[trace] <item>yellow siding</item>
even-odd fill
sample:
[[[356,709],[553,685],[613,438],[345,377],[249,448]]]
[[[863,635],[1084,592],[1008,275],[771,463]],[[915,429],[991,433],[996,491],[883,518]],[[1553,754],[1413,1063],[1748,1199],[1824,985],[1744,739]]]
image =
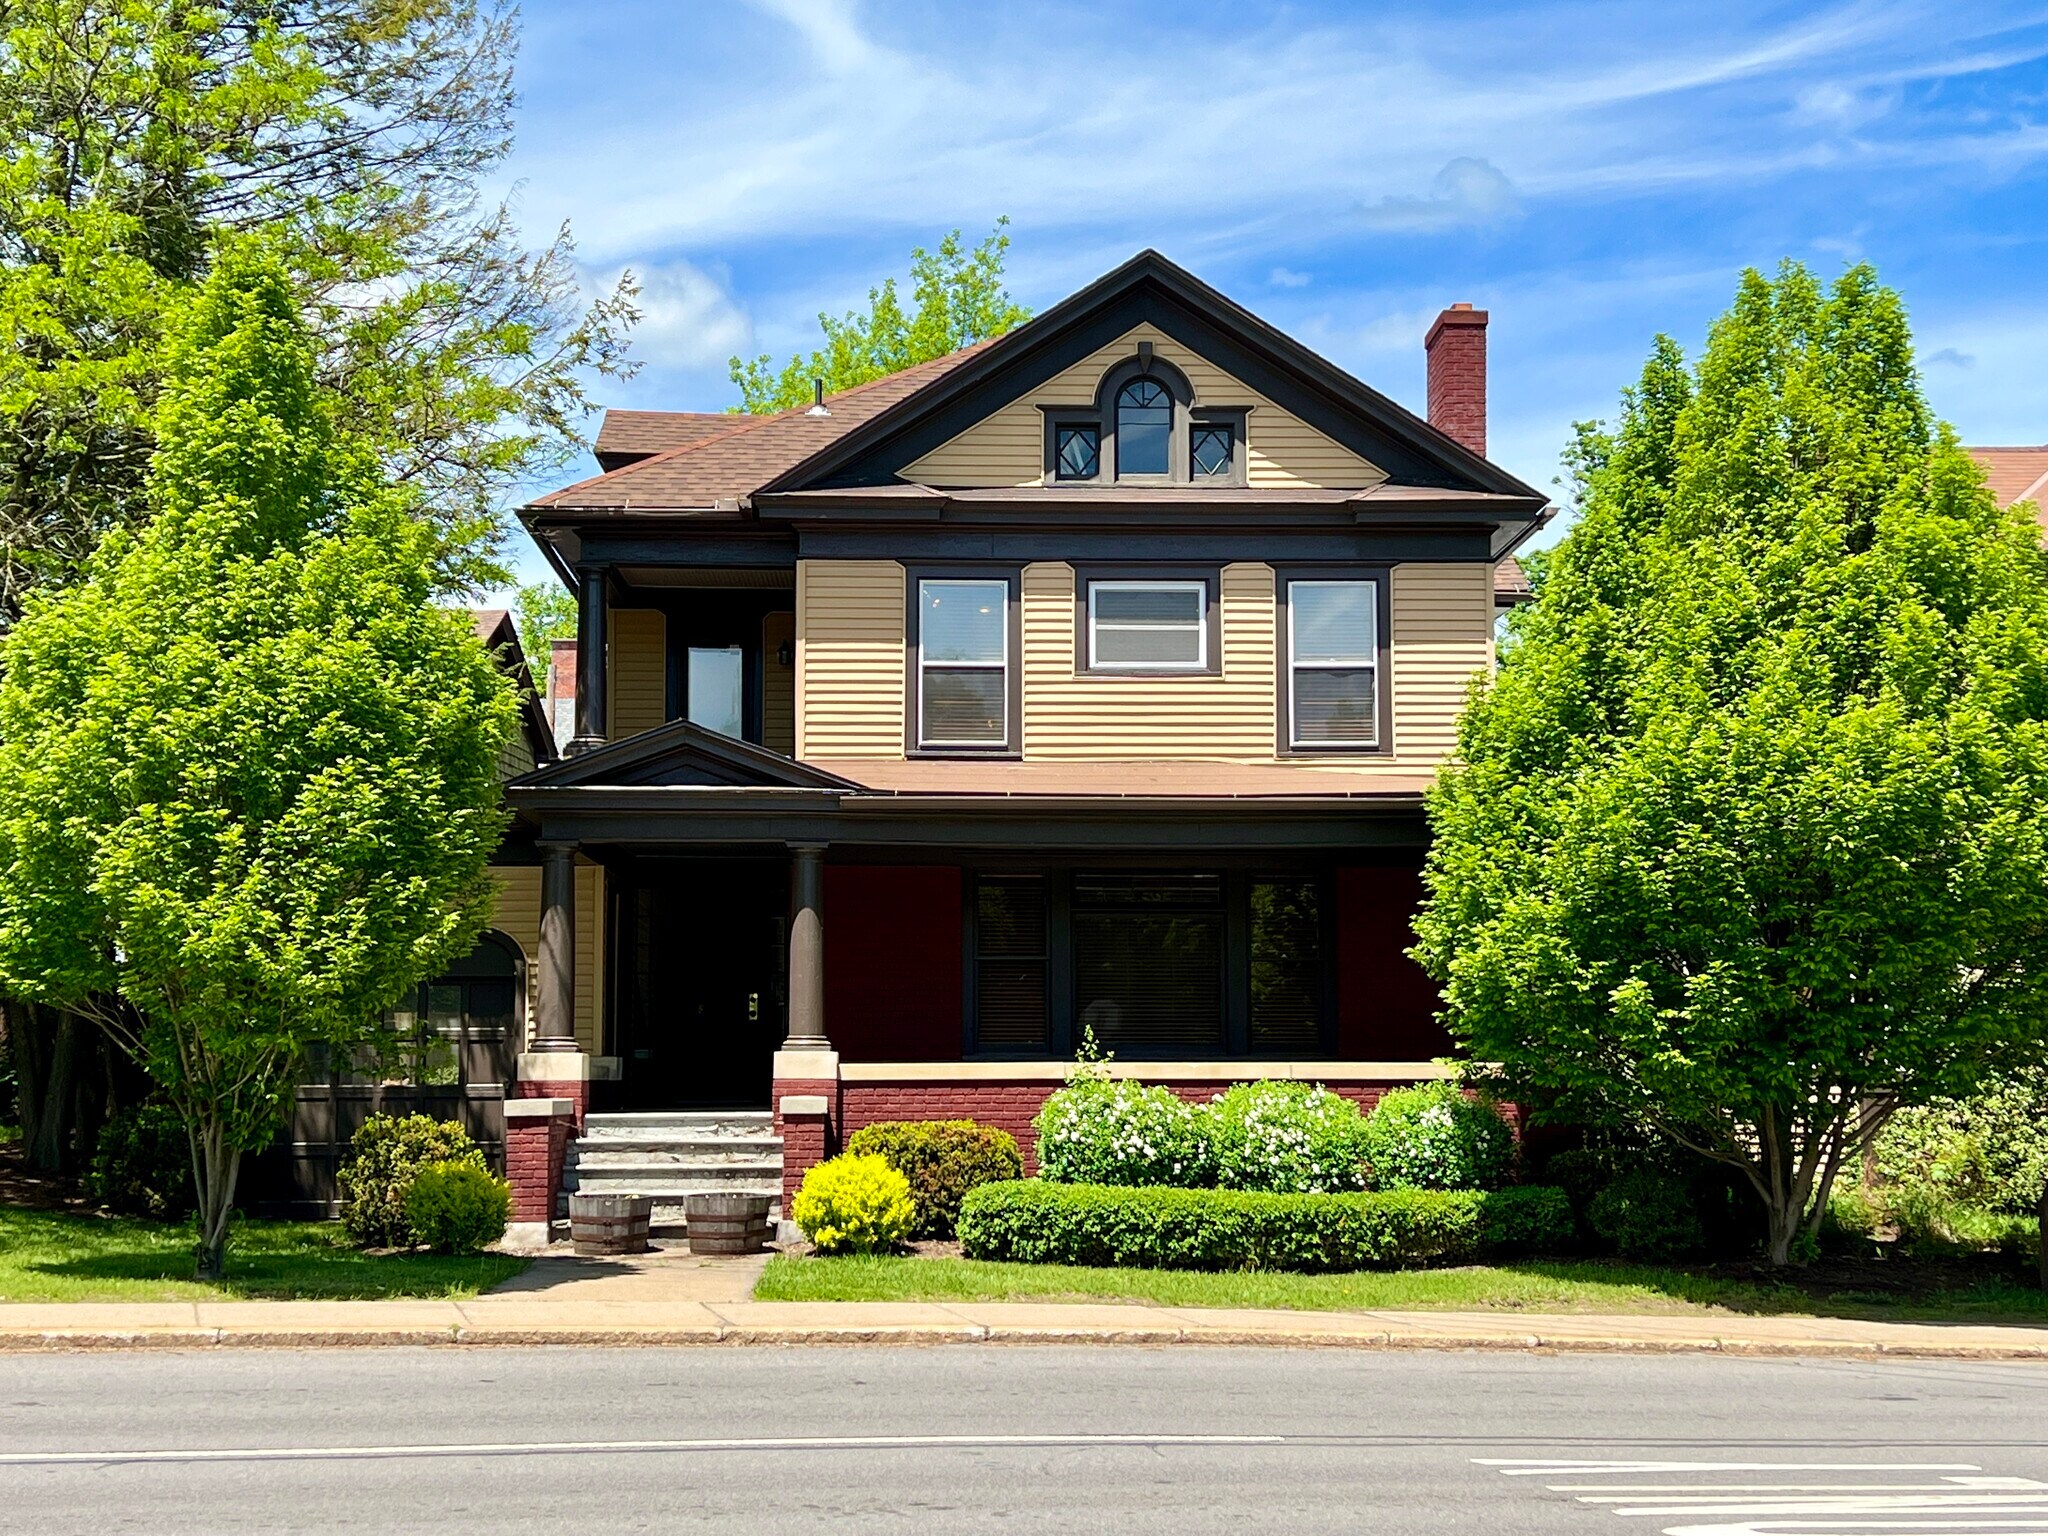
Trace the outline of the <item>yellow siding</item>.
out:
[[[610,613],[610,650],[607,677],[609,702],[608,731],[615,740],[662,725],[667,719],[667,690],[666,619],[662,612],[645,609],[613,609]]]
[[[1392,706],[1395,753],[1404,762],[1436,763],[1454,754],[1458,723],[1472,674],[1492,669],[1494,611],[1491,568],[1482,564],[1445,565],[1403,564],[1394,568],[1391,598]]]
[[[895,561],[806,560],[799,563],[796,617],[796,755],[807,759],[899,759],[904,755],[905,569]]]
[[[1134,355],[1138,341],[1151,340],[1156,355],[1180,368],[1187,376],[1200,407],[1248,406],[1246,480],[1254,487],[1364,488],[1385,480],[1383,471],[1149,325],[1141,326],[983,420],[906,468],[905,479],[940,486],[979,487],[1041,484],[1044,464],[1042,405],[1083,406],[1092,404],[1103,373]]]
[[[595,864],[580,863],[576,872],[576,992],[575,1015],[577,1038],[586,1051],[597,1051],[602,1013],[604,930],[603,870]],[[490,926],[516,943],[525,961],[527,992],[523,1013],[530,1030],[538,969],[541,871],[538,866],[499,866],[492,871],[499,887]]]
[[[1075,570],[1062,562],[1027,565],[1022,576],[1024,672],[1023,688],[1024,750],[1027,759],[1222,759],[1273,761],[1275,754],[1274,578],[1271,568],[1260,563],[1225,566],[1221,575],[1222,665],[1221,675],[1126,677],[1083,675],[1077,671]]]
[[[785,666],[778,658],[784,644],[794,645],[795,617],[790,611],[765,615],[763,623],[762,642],[762,744],[770,750],[793,756],[795,745],[794,703],[795,695],[795,669],[793,661]]]

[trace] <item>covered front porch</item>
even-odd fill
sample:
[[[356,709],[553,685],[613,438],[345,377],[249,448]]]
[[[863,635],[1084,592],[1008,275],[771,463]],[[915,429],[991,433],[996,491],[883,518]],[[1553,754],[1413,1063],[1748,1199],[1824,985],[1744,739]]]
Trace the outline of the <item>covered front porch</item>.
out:
[[[532,1039],[520,1059],[516,1096],[556,1104],[570,1136],[592,1111],[765,1111],[781,1144],[785,1190],[861,1125],[880,1119],[969,1117],[1011,1129],[1030,1152],[1029,1121],[1087,1038],[1116,1056],[1115,1070],[1203,1095],[1244,1077],[1311,1078],[1367,1102],[1389,1086],[1435,1075],[1449,1044],[1434,1023],[1434,990],[1405,954],[1425,835],[1416,793],[1330,794],[1082,793],[1071,779],[968,794],[865,784],[677,721],[533,775],[508,790],[542,869]],[[577,944],[577,873],[595,869],[602,881],[603,944]],[[601,987],[596,1020],[577,1038],[578,996]],[[509,1138],[533,1111],[513,1110]]]

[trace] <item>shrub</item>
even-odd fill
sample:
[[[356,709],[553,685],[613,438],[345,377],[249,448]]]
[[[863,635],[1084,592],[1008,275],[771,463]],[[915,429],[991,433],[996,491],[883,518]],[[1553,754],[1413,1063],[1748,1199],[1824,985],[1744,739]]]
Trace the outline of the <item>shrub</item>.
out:
[[[917,1218],[908,1180],[882,1156],[848,1153],[809,1168],[792,1205],[792,1218],[821,1253],[869,1253],[894,1248],[910,1236]]]
[[[1879,1136],[1875,1148],[1880,1185],[1915,1193],[1908,1197],[1917,1210],[1948,1202],[2019,1216],[2034,1214],[2048,1181],[2048,1069],[2029,1068],[1992,1080],[1968,1099],[1944,1099],[1899,1111]]]
[[[1384,1094],[1366,1120],[1365,1145],[1371,1186],[1376,1189],[1497,1189],[1508,1181],[1515,1153],[1514,1134],[1493,1104],[1467,1097],[1453,1081],[1436,1081]]]
[[[184,1123],[170,1104],[150,1102],[114,1113],[101,1129],[86,1180],[88,1191],[100,1203],[119,1211],[170,1220],[182,1219],[196,1210],[191,1145]]]
[[[954,1236],[962,1200],[969,1190],[985,1183],[1019,1179],[1023,1169],[1016,1140],[1007,1132],[968,1120],[880,1122],[863,1127],[847,1142],[848,1153],[880,1156],[907,1179],[916,1211],[914,1237],[948,1239]]]
[[[982,1186],[967,1195],[959,1227],[964,1252],[971,1258],[1047,1263],[1215,1270],[1261,1269],[1318,1272],[1463,1261],[1493,1254],[1545,1251],[1571,1239],[1572,1223],[1568,1202],[1555,1188],[1521,1188],[1491,1193],[1474,1191],[1311,1194],[1065,1185],[1029,1180]]]
[[[340,1168],[338,1182],[344,1202],[341,1218],[349,1239],[365,1247],[415,1247],[422,1239],[407,1214],[406,1198],[419,1171],[432,1163],[462,1162],[485,1172],[484,1156],[460,1125],[419,1114],[404,1116],[372,1115],[353,1137],[351,1158]]]
[[[1593,1198],[1587,1215],[1595,1233],[1624,1258],[1655,1261],[1697,1253],[1705,1243],[1703,1231],[1685,1181],[1653,1167],[1638,1167],[1622,1172]]]
[[[1193,1105],[1164,1088],[1084,1076],[1049,1096],[1035,1120],[1041,1177],[1055,1182],[1098,1185],[1203,1187],[1215,1182],[1213,1151],[1208,1140],[1206,1107]]]
[[[424,1166],[414,1177],[405,1198],[405,1213],[420,1242],[441,1252],[455,1254],[475,1253],[504,1236],[510,1213],[510,1185],[470,1161],[441,1161]]]
[[[1278,1080],[1239,1083],[1218,1097],[1207,1111],[1218,1186],[1238,1190],[1292,1193],[1332,1193],[1365,1189],[1365,1119],[1355,1104],[1318,1085]]]

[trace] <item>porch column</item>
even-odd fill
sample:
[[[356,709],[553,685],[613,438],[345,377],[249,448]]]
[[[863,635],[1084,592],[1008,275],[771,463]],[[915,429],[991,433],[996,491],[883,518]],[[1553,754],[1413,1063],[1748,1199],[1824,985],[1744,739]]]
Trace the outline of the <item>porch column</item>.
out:
[[[824,845],[791,845],[791,917],[789,937],[789,994],[784,1051],[830,1051],[825,1019],[822,917]]]
[[[575,982],[575,845],[566,843],[540,844],[542,856],[541,902],[534,1038],[529,1048],[536,1053],[578,1052],[574,1020]]]
[[[604,745],[608,736],[607,704],[608,585],[606,566],[582,565],[577,568],[579,577],[575,733],[567,749],[572,756]]]

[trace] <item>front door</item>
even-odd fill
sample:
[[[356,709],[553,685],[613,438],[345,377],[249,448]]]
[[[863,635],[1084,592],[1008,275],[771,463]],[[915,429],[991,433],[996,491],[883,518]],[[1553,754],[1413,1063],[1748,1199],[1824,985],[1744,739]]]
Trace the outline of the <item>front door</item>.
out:
[[[621,1097],[629,1108],[766,1108],[770,1101],[773,1054],[783,1040],[786,984],[787,870],[784,860],[681,859],[653,864],[622,885],[618,930],[617,1052],[621,1058]]]

